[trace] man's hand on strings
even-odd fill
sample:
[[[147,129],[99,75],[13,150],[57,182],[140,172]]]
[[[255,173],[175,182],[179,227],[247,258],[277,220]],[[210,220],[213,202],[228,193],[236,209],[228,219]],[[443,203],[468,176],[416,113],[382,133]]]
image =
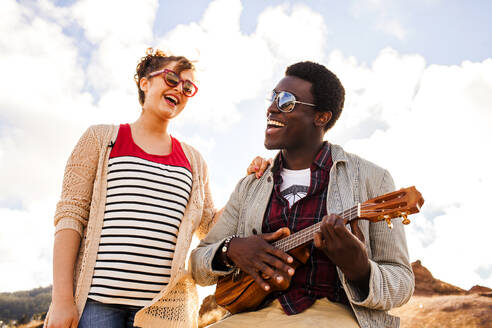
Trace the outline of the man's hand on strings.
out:
[[[352,232],[347,229],[342,218],[332,213],[331,215],[323,217],[319,232],[314,233],[314,245],[325,253],[335,265],[341,269],[347,279],[353,282],[364,291],[368,291],[370,272],[370,265],[367,250],[364,241],[364,237],[356,221],[351,221],[350,225]]]

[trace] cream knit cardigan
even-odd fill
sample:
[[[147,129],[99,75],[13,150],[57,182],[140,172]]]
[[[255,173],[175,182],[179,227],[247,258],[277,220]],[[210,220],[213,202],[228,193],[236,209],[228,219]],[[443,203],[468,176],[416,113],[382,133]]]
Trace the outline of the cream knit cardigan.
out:
[[[84,308],[90,287],[98,249],[103,222],[106,199],[108,162],[111,149],[108,145],[116,140],[119,126],[107,125],[97,125],[89,128],[83,135],[74,149],[67,163],[63,182],[61,198],[57,205],[54,221],[55,233],[64,229],[72,229],[78,232],[82,238],[74,272],[75,303],[80,317]],[[197,327],[198,298],[194,281],[185,267],[187,253],[194,233],[201,239],[206,235],[211,225],[215,211],[209,188],[207,166],[200,153],[186,143],[181,143],[183,150],[191,165],[192,171],[192,191],[180,225],[176,248],[172,264],[169,284],[146,306],[135,315],[135,325],[141,327]]]

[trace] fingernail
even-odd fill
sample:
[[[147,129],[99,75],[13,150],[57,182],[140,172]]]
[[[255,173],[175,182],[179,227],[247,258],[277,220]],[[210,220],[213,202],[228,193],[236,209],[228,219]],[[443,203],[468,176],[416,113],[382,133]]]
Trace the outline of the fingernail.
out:
[[[259,170],[259,167],[257,166],[254,167],[255,170]]]
[[[266,287],[264,287],[267,292],[270,288],[270,286],[266,285],[264,286]]]
[[[276,282],[280,282],[278,283],[282,282],[283,279],[282,276],[277,276],[276,280],[278,281]]]
[[[294,262],[293,261],[293,258],[292,257],[288,257],[287,261],[290,263]]]
[[[292,275],[290,276],[294,275],[294,271],[295,273],[294,269],[290,268],[288,271],[289,275]]]

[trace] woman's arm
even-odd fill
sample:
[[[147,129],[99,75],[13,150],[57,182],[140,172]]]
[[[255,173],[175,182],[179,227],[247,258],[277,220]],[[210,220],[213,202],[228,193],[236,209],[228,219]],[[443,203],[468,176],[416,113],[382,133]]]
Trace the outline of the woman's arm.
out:
[[[66,229],[58,232],[55,236],[53,254],[53,279],[52,302],[49,319],[47,324],[47,328],[67,327],[77,327],[79,317],[74,300],[74,292],[73,288],[74,282],[74,269],[76,258],[79,248],[81,238],[77,231]]]
[[[226,272],[217,271],[213,270],[212,265],[213,259],[217,250],[226,237],[237,234],[237,226],[239,218],[241,193],[241,189],[243,189],[244,180],[251,180],[246,177],[241,180],[237,185],[217,222],[213,226],[207,235],[200,243],[196,249],[191,252],[190,259],[190,266],[193,277],[198,284],[204,286],[215,284],[217,279],[217,274],[225,274]]]
[[[95,128],[90,127],[82,136],[69,157],[65,170],[60,200],[57,205],[54,222],[56,228],[53,253],[53,280],[52,303],[47,320],[46,328],[66,327],[77,327],[79,315],[74,302],[74,270],[84,229],[87,224],[101,146],[94,132]]]

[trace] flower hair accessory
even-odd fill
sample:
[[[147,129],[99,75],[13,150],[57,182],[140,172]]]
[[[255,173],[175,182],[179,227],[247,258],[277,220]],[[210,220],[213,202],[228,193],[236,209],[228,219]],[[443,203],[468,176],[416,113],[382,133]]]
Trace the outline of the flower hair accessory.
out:
[[[154,49],[151,47],[150,47],[146,49],[146,55],[149,56],[167,57],[166,53],[159,49]]]

